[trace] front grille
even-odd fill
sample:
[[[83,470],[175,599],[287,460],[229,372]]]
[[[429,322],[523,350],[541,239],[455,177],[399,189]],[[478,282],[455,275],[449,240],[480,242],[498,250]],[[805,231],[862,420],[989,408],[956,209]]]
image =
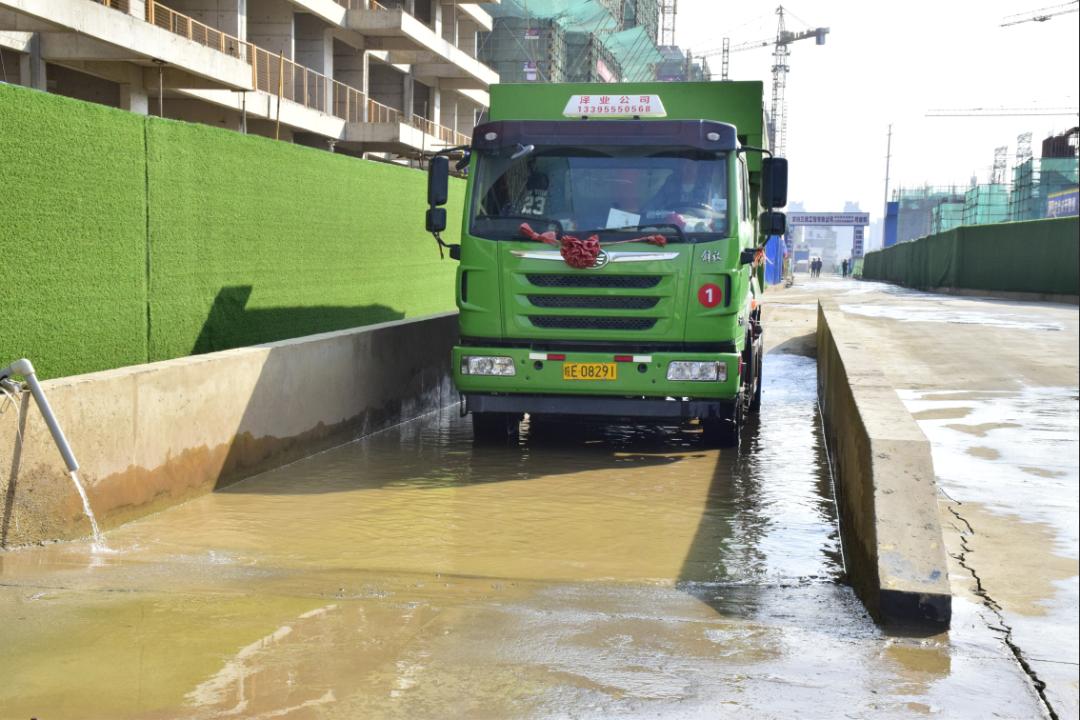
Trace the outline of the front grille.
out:
[[[637,310],[650,309],[656,306],[661,298],[654,297],[587,296],[547,296],[529,295],[528,298],[532,305],[543,308],[613,309]]]
[[[653,329],[657,322],[658,318],[610,317],[571,317],[549,316],[530,316],[529,319],[535,327],[547,329],[609,330],[618,330],[641,331]]]
[[[661,280],[661,275],[571,275],[549,274],[526,274],[529,283],[539,287],[612,288],[620,288],[641,289],[657,287]]]

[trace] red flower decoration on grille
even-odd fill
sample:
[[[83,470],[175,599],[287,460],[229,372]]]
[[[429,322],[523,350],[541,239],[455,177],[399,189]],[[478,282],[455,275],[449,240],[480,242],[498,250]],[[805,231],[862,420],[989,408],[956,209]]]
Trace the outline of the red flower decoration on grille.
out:
[[[549,231],[542,233],[535,232],[528,223],[522,223],[519,229],[522,235],[531,240],[541,241],[560,248],[560,253],[567,265],[575,268],[584,269],[592,268],[596,263],[602,246],[598,236],[594,234],[584,239],[569,235],[564,235],[560,240],[554,231]],[[662,247],[666,246],[667,240],[663,235],[652,235],[629,239],[610,242],[605,245],[614,245],[635,242],[645,242]]]

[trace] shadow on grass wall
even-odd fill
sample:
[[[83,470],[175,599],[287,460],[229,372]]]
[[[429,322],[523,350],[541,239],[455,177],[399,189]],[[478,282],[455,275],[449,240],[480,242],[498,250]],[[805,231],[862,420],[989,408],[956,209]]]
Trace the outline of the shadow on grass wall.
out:
[[[0,332],[0,365],[26,355],[45,377],[57,377],[392,320],[453,310],[455,262],[440,260],[432,238],[423,231],[427,179],[422,171],[358,159],[212,127],[147,117],[0,83],[0,179],[7,193],[0,231],[0,255],[18,260],[5,264],[0,285],[0,304],[19,320]],[[449,242],[457,242],[465,183],[451,182]]]
[[[303,335],[357,327],[396,320],[404,318],[404,313],[381,304],[349,307],[337,306],[281,307],[250,309],[246,306],[252,294],[252,286],[223,287],[219,292],[189,354],[198,354],[275,341]]]

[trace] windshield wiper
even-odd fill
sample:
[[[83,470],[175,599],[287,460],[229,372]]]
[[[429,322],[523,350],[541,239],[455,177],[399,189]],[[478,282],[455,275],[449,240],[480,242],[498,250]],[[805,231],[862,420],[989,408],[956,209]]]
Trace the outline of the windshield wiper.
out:
[[[673,229],[681,242],[687,242],[687,237],[684,230],[676,224],[672,223],[649,223],[642,225],[595,229],[586,231],[580,233],[580,237],[587,237],[594,234],[598,235],[607,232],[616,232],[629,230],[640,231],[650,229],[670,228]]]
[[[675,234],[679,237],[680,241],[685,243],[687,239],[685,232],[679,225],[672,223],[650,223],[648,224],[634,226],[635,230],[639,231],[651,228],[671,228],[675,230]]]
[[[558,237],[564,234],[563,226],[559,220],[532,215],[487,215],[478,217],[474,221],[481,221],[496,222],[502,220],[520,220],[528,222],[531,225],[536,224],[550,226],[555,226]],[[542,231],[534,227],[534,230]]]

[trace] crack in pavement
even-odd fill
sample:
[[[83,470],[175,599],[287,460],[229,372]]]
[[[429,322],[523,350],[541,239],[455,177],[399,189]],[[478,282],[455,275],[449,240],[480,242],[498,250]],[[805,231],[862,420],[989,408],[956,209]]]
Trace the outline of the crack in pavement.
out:
[[[1046,684],[1038,675],[1021,648],[1013,640],[1013,629],[1006,621],[1002,607],[989,593],[982,583],[981,578],[975,568],[967,563],[967,555],[973,551],[968,544],[969,537],[976,534],[969,521],[960,514],[952,505],[946,507],[952,515],[966,526],[968,533],[962,531],[954,525],[959,535],[962,553],[948,553],[959,565],[970,573],[975,582],[975,593],[995,616],[998,624],[987,623],[991,630],[1001,633],[1003,641],[1031,682],[1047,713],[1051,720],[1060,720],[1046,694]],[[949,498],[956,506],[963,505],[960,501]]]

